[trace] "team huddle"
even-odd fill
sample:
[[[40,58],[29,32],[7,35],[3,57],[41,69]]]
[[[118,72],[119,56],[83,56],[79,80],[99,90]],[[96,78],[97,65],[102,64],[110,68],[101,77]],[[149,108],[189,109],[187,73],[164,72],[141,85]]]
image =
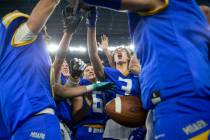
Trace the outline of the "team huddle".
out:
[[[63,35],[53,63],[47,51],[45,41],[47,35],[45,25],[51,15],[59,4],[61,0],[39,0],[29,16],[17,10],[1,17],[0,24],[0,140],[36,140],[40,139],[47,140],[135,140],[210,140],[210,112],[208,108],[210,104],[210,43],[209,18],[210,8],[204,6],[200,8],[194,0],[69,0],[70,4],[65,7],[62,12],[63,20]],[[98,15],[98,6],[112,10],[127,11],[130,34],[135,48],[134,55],[129,49],[120,47],[111,52],[109,50],[109,39],[106,35],[102,36],[100,41],[96,39],[96,31]],[[67,59],[68,51],[72,37],[79,27],[82,20],[86,20],[87,32],[87,44],[89,59],[89,63],[85,62],[79,58]],[[134,114],[139,112],[141,117],[132,119],[141,120],[141,124],[130,124],[120,123],[120,121],[133,118],[123,118],[122,112],[129,117],[126,111]],[[104,66],[98,52],[98,47],[101,47],[109,62],[109,66]],[[109,114],[108,105],[114,103],[115,117]],[[139,108],[131,105],[137,101],[139,102]],[[130,100],[122,99],[131,96]],[[128,106],[124,107],[125,101]]]

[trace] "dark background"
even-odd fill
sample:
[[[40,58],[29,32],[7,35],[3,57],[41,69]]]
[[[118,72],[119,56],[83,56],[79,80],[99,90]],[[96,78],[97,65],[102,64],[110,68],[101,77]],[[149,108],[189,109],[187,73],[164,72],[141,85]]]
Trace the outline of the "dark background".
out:
[[[129,45],[130,43],[130,39],[127,22],[127,15],[124,13],[117,12],[109,10],[103,9],[99,9],[99,17],[97,25],[97,37],[99,41],[101,35],[104,34],[108,35],[110,42],[110,46]],[[60,5],[56,8],[56,10],[51,17],[47,24],[48,32],[51,37],[51,42],[58,44],[62,36],[63,31],[62,28],[62,20],[61,11],[64,6],[68,4],[65,0],[61,0],[61,1]],[[28,13],[29,14],[37,2],[39,0],[0,0],[0,17],[11,11],[15,10],[19,10],[22,12]],[[86,42],[86,28],[85,21],[83,21],[83,22],[76,34],[75,34],[71,43],[72,46],[85,46]],[[72,57],[79,57],[85,60],[86,61],[88,61],[88,57],[87,53],[73,52],[71,52],[70,55]],[[210,0],[198,0],[199,5],[200,4],[205,4],[210,6]],[[104,55],[100,52],[101,57],[105,60]]]

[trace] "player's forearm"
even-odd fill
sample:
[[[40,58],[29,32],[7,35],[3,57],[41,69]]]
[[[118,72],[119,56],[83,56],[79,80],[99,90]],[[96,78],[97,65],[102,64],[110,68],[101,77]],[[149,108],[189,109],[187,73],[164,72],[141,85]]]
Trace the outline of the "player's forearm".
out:
[[[94,27],[88,27],[87,30],[87,42],[89,53],[90,54],[91,53],[93,55],[98,55],[98,51],[96,41],[96,28]]]
[[[54,62],[54,66],[55,78],[57,80],[60,74],[60,70],[64,60],[66,56],[67,51],[72,37],[72,33],[65,32],[63,36],[59,45],[59,49],[57,53],[56,54]]]
[[[114,65],[112,56],[111,52],[107,49],[108,50],[104,50],[104,52],[108,60],[109,64],[111,67],[115,67],[115,65]]]
[[[101,83],[93,84],[85,86],[79,86],[71,88],[70,88],[66,86],[62,87],[63,88],[59,87],[60,89],[56,91],[59,91],[55,93],[57,94],[55,95],[60,96],[64,98],[69,98],[81,96],[85,94],[85,93],[89,93],[94,90],[101,90],[110,89],[112,87],[109,82],[103,82]]]
[[[72,88],[66,87],[64,87],[63,91],[59,93],[56,94],[60,94],[58,95],[64,98],[70,98],[80,96],[86,93],[87,91],[86,86],[80,86]]]
[[[42,28],[46,23],[48,19],[60,1],[61,0],[40,0],[35,7],[32,12],[27,22],[27,24],[29,28],[32,32],[36,34],[40,32]]]
[[[82,0],[85,2],[89,4],[95,5],[107,8],[109,8],[117,10],[127,10],[136,11],[145,10],[154,9],[157,3],[161,3],[161,0]]]
[[[103,80],[104,79],[103,66],[101,63],[100,56],[99,58],[98,52],[96,40],[96,28],[88,27],[87,32],[87,42],[89,57],[91,61],[91,65],[92,64],[96,75],[99,80]]]

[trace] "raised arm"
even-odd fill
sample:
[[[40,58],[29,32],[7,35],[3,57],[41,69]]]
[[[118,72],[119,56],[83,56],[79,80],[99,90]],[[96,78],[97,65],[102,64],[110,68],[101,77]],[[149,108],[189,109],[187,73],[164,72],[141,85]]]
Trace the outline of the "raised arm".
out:
[[[55,57],[54,64],[55,79],[57,82],[60,75],[60,70],[63,63],[64,59],[66,56],[67,51],[70,44],[70,42],[72,38],[72,36],[80,24],[83,18],[81,14],[79,13],[78,13],[75,15],[73,15],[73,8],[70,8],[70,6],[66,6],[62,13],[63,15],[63,23],[64,33],[61,41],[59,45],[59,49]]]
[[[88,25],[87,32],[87,43],[89,56],[91,63],[92,64],[97,78],[101,81],[102,81],[106,78],[105,77],[103,69],[103,66],[101,62],[101,60],[98,54],[98,51],[96,37],[96,28],[97,12],[95,7],[91,8],[91,9],[88,14],[87,21],[87,27]]]
[[[25,23],[20,25],[16,30],[13,36],[12,45],[14,47],[21,47],[25,45],[29,44],[33,42],[37,39],[38,34],[42,29],[45,25],[48,19],[60,1],[61,0],[40,0],[36,5],[32,12],[30,16],[26,16],[26,15],[23,17],[28,17],[28,19]],[[17,13],[16,17],[18,15]],[[20,12],[19,13],[20,15]]]
[[[33,10],[28,20],[27,19],[27,24],[30,30],[31,31],[35,34],[39,33],[43,27],[46,23],[48,19],[60,1],[61,0],[40,0]]]
[[[59,49],[57,53],[56,54],[54,62],[53,61],[55,76],[55,81],[58,81],[60,75],[60,71],[63,63],[66,56],[67,50],[70,43],[72,37],[72,33],[68,32],[64,32],[64,33],[59,45]]]
[[[85,2],[92,5],[99,6],[107,8],[110,8],[116,10],[122,10],[139,11],[143,11],[141,12],[148,11],[154,11],[160,10],[168,5],[168,0],[82,0]]]
[[[102,49],[106,56],[108,60],[109,64],[111,67],[115,67],[113,60],[112,54],[111,53],[108,48],[109,46],[109,39],[106,35],[102,35],[101,38],[101,42],[98,42],[99,47],[102,48]]]

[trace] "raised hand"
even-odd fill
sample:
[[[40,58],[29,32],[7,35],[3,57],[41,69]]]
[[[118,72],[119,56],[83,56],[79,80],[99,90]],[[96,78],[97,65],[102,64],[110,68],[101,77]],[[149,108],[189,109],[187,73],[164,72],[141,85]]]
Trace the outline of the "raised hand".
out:
[[[80,59],[76,58],[75,58],[71,60],[70,60],[69,64],[70,68],[70,73],[73,78],[79,78],[82,74],[87,65],[85,62]]]
[[[63,11],[62,10],[63,22],[63,27],[65,32],[69,32],[73,33],[76,32],[76,31],[80,24],[83,18],[83,15],[79,12],[74,13],[74,9],[68,5],[68,7],[67,5]]]
[[[101,37],[101,42],[98,42],[98,45],[101,49],[102,48],[103,51],[107,51],[108,50],[109,42],[109,38],[105,35],[103,34]]]
[[[96,25],[97,20],[98,16],[98,12],[97,7],[91,7],[89,11],[87,13],[86,23],[88,27],[95,27]]]

